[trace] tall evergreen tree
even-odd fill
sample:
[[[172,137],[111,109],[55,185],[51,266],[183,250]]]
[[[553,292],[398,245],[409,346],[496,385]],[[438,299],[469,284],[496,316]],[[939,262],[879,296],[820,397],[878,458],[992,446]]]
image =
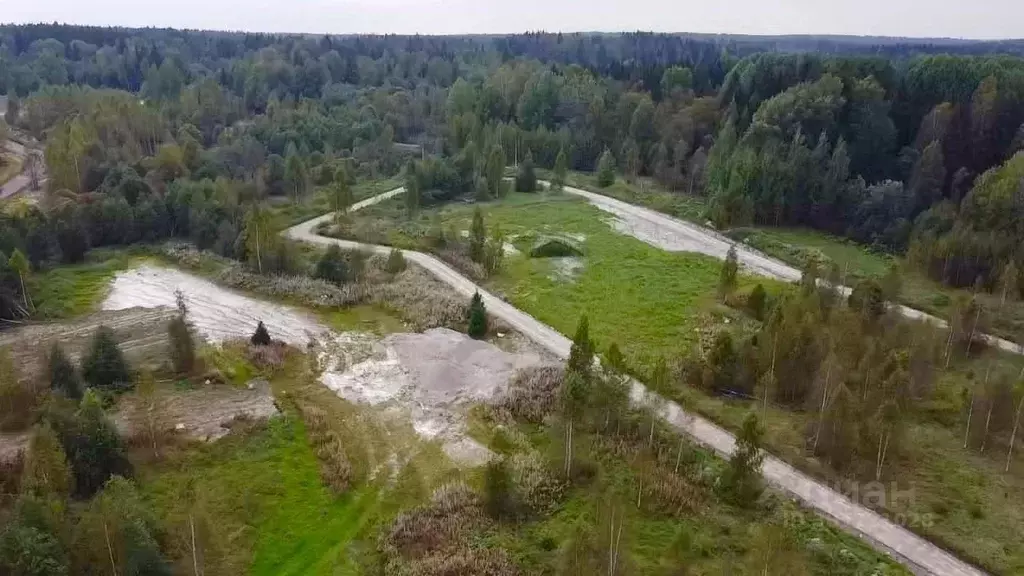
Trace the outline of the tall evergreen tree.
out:
[[[526,156],[518,168],[515,180],[515,187],[517,192],[535,192],[537,189],[537,180],[531,152],[527,151]]]
[[[479,292],[475,292],[470,304],[468,312],[468,325],[467,334],[474,339],[481,339],[485,337],[488,329],[488,322],[486,313],[486,309]]]
[[[551,190],[557,192],[562,190],[565,185],[568,171],[568,160],[565,148],[563,147],[560,149],[555,162],[550,185]]]
[[[593,357],[595,352],[595,345],[589,335],[589,321],[587,315],[581,315],[573,340],[567,365],[567,372],[574,372],[580,375],[585,379],[589,381],[592,373]]]
[[[85,381],[92,387],[107,391],[120,391],[132,387],[132,379],[129,366],[117,342],[113,330],[105,326],[100,326],[95,335],[88,353],[82,362],[82,371]]]
[[[761,478],[761,467],[766,455],[762,449],[763,430],[755,413],[750,413],[745,420],[740,433],[737,437],[735,449],[722,479],[722,485],[728,498],[737,504],[743,506],[752,506],[760,496],[763,489]]]

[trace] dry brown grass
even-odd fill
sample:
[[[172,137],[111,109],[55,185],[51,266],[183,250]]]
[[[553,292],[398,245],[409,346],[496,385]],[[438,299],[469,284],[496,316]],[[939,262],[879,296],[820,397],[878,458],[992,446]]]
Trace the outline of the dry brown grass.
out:
[[[541,366],[522,370],[516,373],[510,382],[508,390],[502,398],[497,403],[498,408],[504,411],[514,419],[534,423],[542,423],[545,417],[557,408],[558,390],[561,385],[564,374],[564,368],[556,366]]]
[[[417,330],[424,330],[437,327],[445,327],[460,331],[464,331],[468,310],[468,300],[457,296],[450,287],[446,286],[420,267],[410,264],[404,272],[394,276],[392,281],[374,286],[373,302],[397,312]]]
[[[519,572],[502,550],[474,547],[470,541],[470,535],[490,522],[484,513],[477,495],[463,483],[449,483],[438,488],[433,494],[429,503],[400,514],[382,536],[378,547],[385,558],[384,573],[388,576],[460,576],[466,575],[513,576]]]
[[[307,432],[320,464],[321,477],[325,485],[337,494],[343,493],[350,487],[352,480],[352,467],[346,454],[344,444],[340,436],[330,425],[329,417],[326,411],[308,402],[298,401],[297,406],[307,427]]]

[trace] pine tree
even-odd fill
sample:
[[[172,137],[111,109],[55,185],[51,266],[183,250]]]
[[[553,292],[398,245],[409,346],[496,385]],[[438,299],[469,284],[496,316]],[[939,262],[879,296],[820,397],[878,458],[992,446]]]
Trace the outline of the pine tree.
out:
[[[85,381],[92,387],[103,390],[112,391],[120,391],[132,387],[132,380],[129,366],[118,344],[113,331],[105,326],[100,326],[95,335],[89,353],[82,361],[82,371]]]
[[[101,488],[112,475],[131,475],[132,466],[125,456],[123,440],[112,422],[106,417],[100,399],[93,389],[86,391],[77,411],[72,413],[58,410],[50,414],[50,421],[61,443],[74,477],[74,494],[79,497],[89,497]]]
[[[271,338],[267,329],[263,322],[259,321],[255,331],[250,339],[251,345],[262,346],[266,346],[271,344]]]
[[[598,164],[597,183],[599,187],[605,188],[614,184],[615,178],[615,160],[610,150],[605,149],[600,158]]]
[[[515,180],[515,188],[517,192],[535,192],[537,189],[537,182],[532,155],[528,150],[525,157],[518,168]]]
[[[470,257],[474,262],[483,263],[485,254],[486,234],[486,230],[482,212],[478,205],[474,210],[470,233]]]
[[[761,467],[766,455],[762,449],[763,430],[760,425],[756,414],[750,413],[745,420],[741,431],[736,440],[736,447],[723,477],[722,485],[728,497],[735,503],[742,506],[750,506],[759,498],[763,488],[761,480]]]
[[[475,292],[473,297],[472,297],[468,313],[468,325],[467,334],[474,339],[481,339],[485,337],[488,329],[488,323],[485,304],[483,302],[479,292]]]
[[[559,150],[555,163],[550,184],[550,189],[556,192],[560,191],[564,188],[566,181],[568,169],[568,157],[564,147]]]
[[[580,319],[574,337],[566,369],[568,373],[577,373],[589,382],[592,373],[593,359],[595,351],[594,343],[589,336],[589,322],[587,316],[583,315]]]
[[[719,299],[724,302],[728,296],[732,294],[735,290],[737,285],[738,265],[738,258],[735,246],[731,246],[723,263],[720,274],[718,293]]]
[[[752,290],[747,300],[747,307],[751,314],[759,321],[764,320],[765,310],[767,302],[767,294],[762,284],[758,283]]]
[[[168,335],[171,347],[171,357],[174,368],[177,373],[183,375],[191,374],[195,368],[196,360],[195,343],[191,327],[187,320],[187,306],[184,295],[181,291],[176,291],[176,298],[179,314],[168,322]]]
[[[83,395],[83,384],[76,368],[61,347],[55,343],[51,349],[48,360],[49,377],[51,389],[62,394],[67,398],[78,401]]]

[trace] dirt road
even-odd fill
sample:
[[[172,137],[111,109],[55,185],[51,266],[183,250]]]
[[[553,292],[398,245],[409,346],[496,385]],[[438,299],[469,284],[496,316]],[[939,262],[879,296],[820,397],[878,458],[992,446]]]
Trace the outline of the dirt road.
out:
[[[761,471],[768,482],[905,565],[915,573],[946,576],[980,576],[983,572],[963,562],[944,550],[880,515],[854,502],[775,457],[768,456]],[[478,291],[490,313],[560,358],[567,358],[572,343],[565,336],[481,288],[435,257],[419,252],[403,250],[405,257],[423,267],[467,298]],[[706,247],[702,252],[723,258],[729,245],[714,234],[650,211],[581,190],[566,188],[567,192],[586,197],[600,208],[644,226],[643,221],[649,221],[659,231],[653,235],[669,234]],[[704,418],[686,411],[676,403],[665,400],[647,390],[641,383],[633,381],[631,396],[636,402],[649,402],[660,407],[659,411],[666,422],[727,458],[735,450],[735,439],[732,434]],[[333,218],[328,214],[288,229],[284,233],[288,238],[323,245],[336,244],[344,248],[357,248],[379,252],[390,252],[390,247],[368,245],[316,235],[316,226]],[[775,277],[786,277],[793,269],[744,249],[740,260],[755,272],[761,269]],[[354,206],[356,210],[402,193],[402,188],[363,201]]]

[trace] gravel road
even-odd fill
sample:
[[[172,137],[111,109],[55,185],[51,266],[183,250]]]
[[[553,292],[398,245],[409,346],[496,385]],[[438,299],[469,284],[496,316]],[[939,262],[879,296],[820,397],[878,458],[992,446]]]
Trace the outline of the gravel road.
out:
[[[903,564],[916,574],[951,576],[979,576],[985,573],[963,562],[944,550],[880,515],[854,502],[775,457],[768,456],[761,471],[768,482]],[[403,250],[405,257],[426,269],[466,298],[478,291],[490,313],[560,358],[568,358],[571,341],[553,329],[484,290],[435,257],[415,251]],[[578,189],[566,187],[566,192],[585,197],[600,208],[649,233],[649,238],[666,238],[666,244],[696,246],[686,249],[724,258],[729,246],[729,242],[714,233],[646,209]],[[665,421],[726,458],[735,450],[735,439],[732,434],[704,418],[686,411],[676,403],[664,400],[634,380],[630,397],[635,401],[655,404]],[[333,217],[329,214],[300,224],[285,231],[287,238],[322,245],[336,244],[347,249],[357,248],[377,252],[390,252],[390,247],[370,245],[320,236],[315,233],[316,226]],[[793,279],[794,269],[737,245],[741,263],[751,271],[782,279]],[[402,193],[402,188],[354,204],[353,211]]]
[[[598,208],[615,216],[612,224],[618,231],[635,237],[647,243],[668,251],[685,251],[702,253],[724,260],[731,245],[735,246],[740,265],[750,273],[785,281],[798,281],[801,277],[801,271],[740,243],[736,243],[715,231],[641,207],[599,194],[571,187],[564,187],[564,192],[582,197]],[[898,305],[897,309],[904,317],[928,322],[944,329],[949,325],[942,319],[909,307]],[[988,334],[979,336],[990,345],[1015,354],[1024,354],[1024,346]],[[839,291],[846,297],[851,292],[850,288],[843,286]]]

